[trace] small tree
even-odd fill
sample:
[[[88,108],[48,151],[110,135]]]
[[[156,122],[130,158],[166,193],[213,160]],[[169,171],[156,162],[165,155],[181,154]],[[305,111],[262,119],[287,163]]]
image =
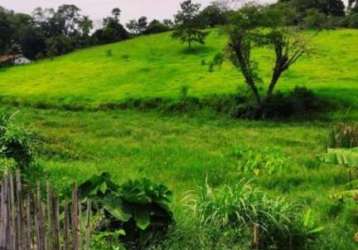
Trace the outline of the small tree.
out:
[[[147,28],[148,24],[147,17],[143,16],[139,18],[137,23],[138,29],[138,31],[141,35]]]
[[[262,107],[263,101],[271,97],[278,82],[283,73],[291,67],[305,52],[305,45],[303,41],[294,36],[291,36],[288,30],[281,29],[273,27],[266,27],[266,29],[258,29],[257,27],[267,24],[263,15],[259,15],[261,10],[250,7],[236,20],[236,25],[230,28],[229,33],[229,41],[228,48],[230,59],[236,67],[240,70],[244,77],[246,83],[252,92],[255,98],[258,108]],[[269,82],[266,94],[262,94],[259,90],[258,84],[262,81],[257,70],[257,64],[252,57],[252,50],[255,46],[272,48],[275,55],[275,61],[270,82]],[[258,23],[259,19],[264,23]]]
[[[121,14],[121,10],[119,8],[115,8],[111,10],[113,11],[112,12],[113,18],[119,22],[119,18]]]
[[[202,25],[201,21],[199,17],[200,4],[196,4],[191,1],[192,0],[188,0],[181,3],[181,9],[175,16],[175,24],[174,31],[172,35],[173,38],[181,40],[183,42],[188,44],[188,48],[192,48],[192,43],[196,42],[201,44],[205,44],[205,39],[208,33],[202,30]]]
[[[143,33],[144,33],[148,26],[148,24],[147,17],[143,16],[137,20],[133,19],[129,21],[126,25],[127,29],[132,33],[137,34],[135,35],[139,35]]]
[[[245,79],[245,81],[252,91],[259,107],[261,105],[263,99],[258,88],[258,83],[261,79],[259,77],[256,66],[257,64],[252,58],[252,49],[255,45],[262,46],[269,46],[273,48],[275,55],[275,63],[273,69],[272,76],[266,93],[265,100],[271,97],[278,82],[282,74],[302,56],[305,51],[303,45],[298,41],[300,40],[292,39],[285,31],[279,30],[273,30],[265,33],[250,31],[240,29],[236,29],[230,33],[230,40],[229,44],[230,58],[234,65],[239,68]]]

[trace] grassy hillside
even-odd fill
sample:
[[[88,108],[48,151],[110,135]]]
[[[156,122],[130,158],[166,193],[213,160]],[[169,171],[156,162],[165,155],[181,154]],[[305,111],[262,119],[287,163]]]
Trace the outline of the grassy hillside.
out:
[[[89,105],[93,106],[106,103],[120,102],[129,97],[177,97],[182,86],[189,86],[190,94],[196,96],[234,92],[242,82],[241,74],[228,62],[221,68],[212,73],[208,73],[208,66],[202,64],[211,60],[215,54],[223,49],[226,43],[226,36],[218,30],[212,30],[205,47],[199,47],[193,52],[186,51],[184,46],[177,41],[171,39],[170,34],[164,34],[142,37],[124,42],[82,50],[68,55],[35,63],[31,65],[1,69],[0,74],[0,96],[4,99],[16,100],[20,102],[51,104],[55,105],[64,104]],[[358,73],[356,69],[358,65],[358,30],[353,30],[323,31],[316,36],[307,33],[313,50],[287,72],[280,83],[280,88],[285,89],[300,85],[305,85],[316,90],[321,94],[353,104],[358,103]],[[272,55],[266,50],[255,51],[265,76],[268,80],[271,67]]]

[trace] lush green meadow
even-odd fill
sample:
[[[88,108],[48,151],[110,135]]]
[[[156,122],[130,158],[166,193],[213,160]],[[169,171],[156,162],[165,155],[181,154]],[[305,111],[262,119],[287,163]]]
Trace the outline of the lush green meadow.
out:
[[[349,189],[347,168],[324,164],[318,159],[325,153],[329,128],[344,116],[348,106],[355,115],[358,107],[358,30],[339,30],[323,31],[317,34],[306,32],[305,36],[310,40],[311,52],[285,73],[279,85],[279,89],[286,90],[297,86],[307,86],[319,95],[346,104],[334,114],[329,122],[322,120],[300,121],[260,121],[238,120],[204,110],[185,114],[165,114],[154,111],[142,112],[134,110],[93,110],[70,111],[62,107],[78,106],[92,108],[102,104],[119,103],[129,98],[143,98],[156,97],[177,98],[183,86],[189,87],[189,95],[199,97],[215,94],[234,93],[243,82],[240,73],[228,62],[213,72],[208,71],[208,62],[225,47],[226,36],[218,30],[211,30],[206,46],[190,52],[167,34],[145,36],[119,43],[82,50],[50,60],[43,60],[30,65],[0,69],[0,95],[4,110],[11,112],[19,111],[15,116],[15,123],[33,133],[37,160],[44,168],[49,178],[58,190],[68,190],[75,179],[80,182],[91,176],[105,171],[110,173],[119,184],[129,179],[145,177],[166,185],[174,192],[174,201],[172,205],[177,223],[178,231],[183,233],[175,249],[202,249],[195,243],[202,233],[195,229],[196,217],[187,207],[188,197],[195,197],[195,193],[206,183],[213,187],[240,183],[244,179],[268,193],[299,204],[304,212],[311,209],[317,224],[324,226],[321,239],[313,249],[354,249],[353,234],[358,231],[356,211],[352,201],[342,201],[336,197],[341,192]],[[262,49],[255,52],[265,79],[268,79],[273,55]],[[358,116],[350,116],[354,120]]]
[[[129,179],[146,177],[164,184],[174,191],[173,209],[180,229],[190,232],[195,224],[192,213],[187,209],[188,195],[195,198],[195,193],[207,183],[213,187],[219,187],[225,184],[233,185],[245,180],[273,195],[286,198],[292,202],[296,202],[305,210],[312,209],[316,223],[325,227],[323,241],[329,241],[317,249],[327,249],[327,244],[334,244],[332,249],[353,249],[352,235],[356,231],[353,202],[348,202],[336,213],[335,208],[340,206],[340,200],[333,197],[348,188],[348,171],[343,167],[321,164],[318,158],[325,152],[325,145],[330,124],[319,122],[287,122],[282,123],[253,121],[237,121],[204,115],[199,117],[183,116],[164,116],[153,112],[145,113],[129,111],[79,112],[22,108],[16,116],[16,122],[33,132],[36,136],[39,163],[44,166],[47,174],[58,190],[68,190],[74,179],[80,182],[93,175],[105,171],[111,173],[117,183],[122,183]],[[242,167],[247,160],[259,162],[257,167],[262,167],[260,172],[243,171]],[[200,237],[200,232],[190,233],[179,248],[186,247],[190,248],[192,237]],[[270,164],[275,167],[271,173]]]
[[[183,45],[171,38],[169,33],[142,37],[124,42],[81,50],[68,55],[38,62],[27,66],[3,69],[0,75],[0,95],[3,100],[16,100],[21,103],[52,105],[70,105],[95,106],[101,104],[121,102],[128,98],[159,97],[177,97],[183,85],[189,87],[189,95],[200,96],[213,94],[234,93],[243,82],[240,73],[227,61],[222,68],[210,73],[207,65],[219,51],[223,51],[226,43],[226,36],[222,30],[211,30],[206,47],[198,47],[194,52],[185,50]],[[318,33],[307,32],[305,36],[310,46],[310,52],[284,75],[279,85],[280,89],[289,89],[297,85],[312,88],[322,95],[354,105],[358,103],[358,92],[357,88],[358,74],[357,68],[358,42],[358,30],[331,30]],[[273,54],[267,50],[261,49],[256,51],[256,56],[260,64],[259,66],[265,80],[269,79],[272,66]]]

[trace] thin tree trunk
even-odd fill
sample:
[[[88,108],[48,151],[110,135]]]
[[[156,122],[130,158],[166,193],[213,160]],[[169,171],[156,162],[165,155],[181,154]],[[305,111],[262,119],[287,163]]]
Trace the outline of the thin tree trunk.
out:
[[[272,95],[276,85],[283,71],[282,72],[279,68],[279,66],[276,66],[274,70],[274,72],[268,89],[266,98],[270,98]]]

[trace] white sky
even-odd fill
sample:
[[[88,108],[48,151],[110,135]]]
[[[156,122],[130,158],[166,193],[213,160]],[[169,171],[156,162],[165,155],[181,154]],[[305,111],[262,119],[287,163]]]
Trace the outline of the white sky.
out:
[[[75,4],[81,9],[83,14],[89,15],[93,20],[99,20],[109,15],[111,10],[115,7],[119,7],[122,11],[121,21],[125,22],[130,19],[142,16],[146,16],[150,19],[156,18],[157,19],[171,18],[179,8],[179,3],[184,0],[0,0],[0,5],[8,9],[14,10],[17,12],[31,13],[36,7],[50,8],[48,7],[56,8],[60,5],[65,4]],[[193,0],[205,6],[213,0]],[[272,2],[276,0],[259,0],[262,2]]]

